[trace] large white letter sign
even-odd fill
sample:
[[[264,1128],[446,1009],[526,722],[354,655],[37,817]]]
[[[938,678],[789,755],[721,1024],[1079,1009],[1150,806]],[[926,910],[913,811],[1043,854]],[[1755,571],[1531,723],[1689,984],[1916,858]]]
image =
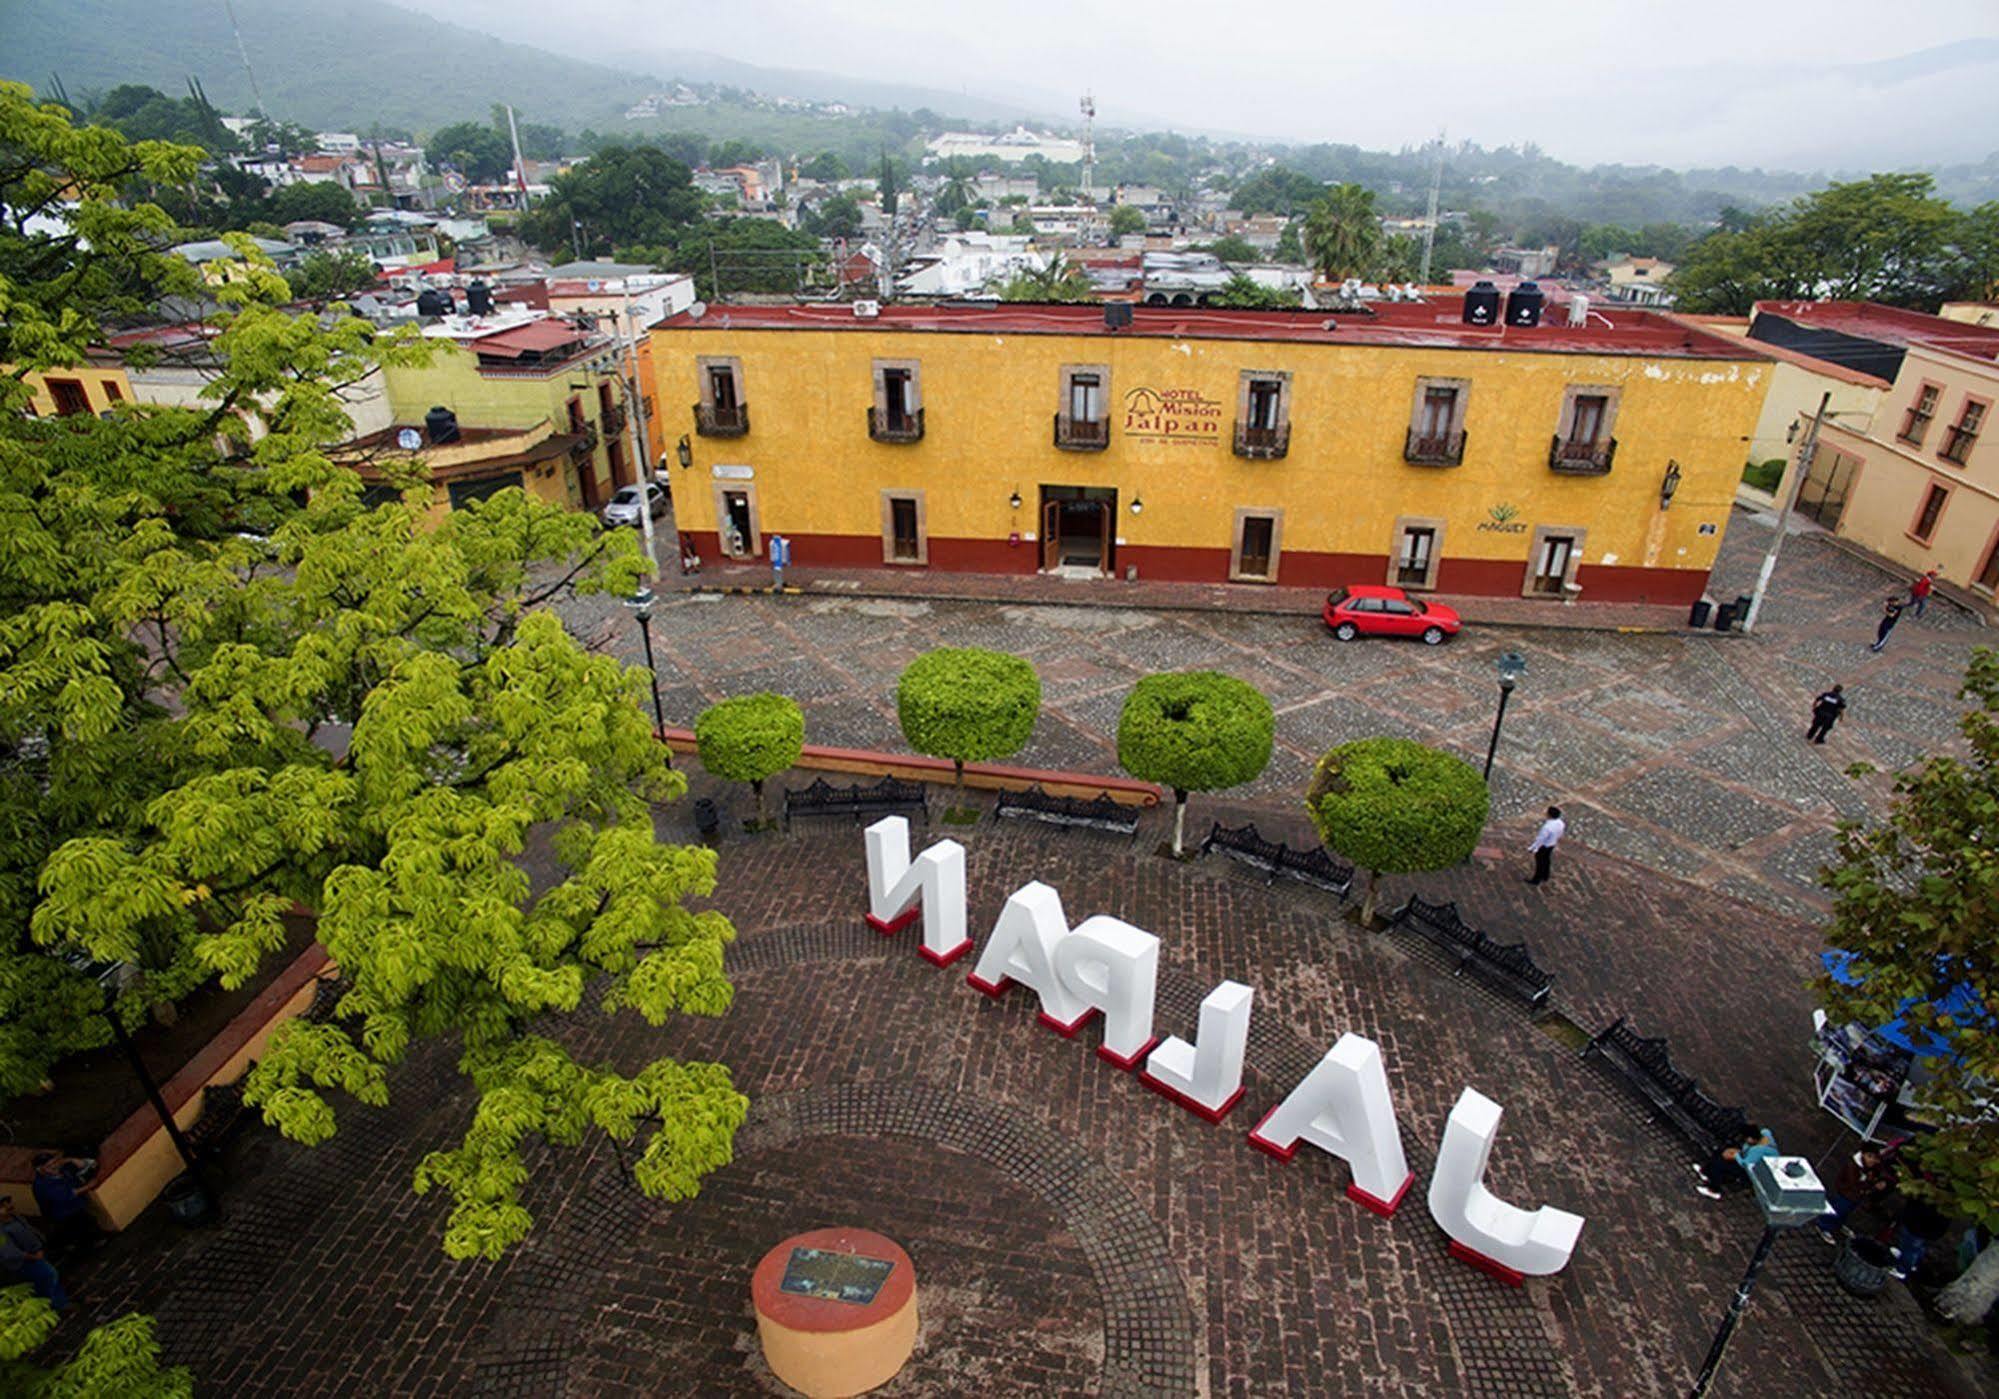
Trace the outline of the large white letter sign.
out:
[[[1242,1076],[1253,993],[1251,986],[1226,980],[1209,993],[1200,1006],[1197,1040],[1193,1045],[1175,1036],[1168,1037],[1153,1051],[1139,1075],[1141,1082],[1211,1122],[1219,1122],[1243,1096]]]
[[[1058,978],[1085,1004],[1103,1014],[1103,1041],[1096,1053],[1127,1072],[1159,1042],[1152,1030],[1159,944],[1157,937],[1110,915],[1094,915],[1055,944],[1052,961]]]
[[[1034,989],[1041,1001],[1040,1021],[1066,1036],[1074,1034],[1097,1010],[1078,996],[1054,970],[1054,949],[1071,934],[1057,891],[1038,880],[1023,886],[1008,898],[973,971],[966,982],[988,996],[999,997],[1013,981]]]
[[[940,966],[947,966],[972,948],[967,932],[966,861],[964,847],[952,840],[937,841],[911,862],[908,820],[901,816],[888,816],[865,829],[865,840],[870,906],[865,921],[886,937],[900,931],[921,915],[923,922],[922,956]]]
[[[1345,1193],[1359,1204],[1385,1217],[1393,1215],[1414,1176],[1408,1169],[1378,1044],[1348,1032],[1309,1074],[1247,1134],[1250,1143],[1282,1160],[1291,1160],[1301,1139],[1347,1161],[1354,1176]]]
[[[1559,1272],[1570,1260],[1584,1222],[1579,1216],[1547,1206],[1529,1212],[1502,1201],[1485,1188],[1483,1177],[1502,1113],[1499,1104],[1466,1087],[1450,1113],[1428,1192],[1429,1209],[1437,1224],[1451,1237],[1450,1253],[1517,1287],[1525,1275],[1541,1276]]]

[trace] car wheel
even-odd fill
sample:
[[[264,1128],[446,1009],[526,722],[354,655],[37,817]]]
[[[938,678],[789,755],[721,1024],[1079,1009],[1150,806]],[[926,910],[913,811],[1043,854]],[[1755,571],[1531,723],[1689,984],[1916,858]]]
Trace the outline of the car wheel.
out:
[[[1440,644],[1445,638],[1446,634],[1442,628],[1433,625],[1425,629],[1420,638],[1424,644],[1432,646]]]
[[[1358,630],[1352,622],[1343,622],[1334,627],[1334,636],[1344,642],[1350,642],[1356,639],[1358,635]]]

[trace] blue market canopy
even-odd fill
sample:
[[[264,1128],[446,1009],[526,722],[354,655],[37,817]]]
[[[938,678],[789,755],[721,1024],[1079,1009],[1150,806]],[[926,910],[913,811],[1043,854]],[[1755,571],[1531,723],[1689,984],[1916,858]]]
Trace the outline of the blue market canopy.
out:
[[[1896,1018],[1871,1030],[1872,1036],[1920,1058],[1948,1058],[1952,1049],[1947,1040],[1933,1031],[1915,1029],[1907,1024],[1909,1010],[1924,1002],[1916,996],[1901,1001]],[[1973,987],[1965,983],[1952,983],[1942,994],[1928,1002],[1936,1015],[1949,1017],[1956,1022],[1991,1023],[1991,1012],[1979,999]],[[1843,985],[1858,986],[1864,979],[1851,967],[1856,955],[1842,950],[1830,950],[1821,954],[1822,963],[1830,976]]]

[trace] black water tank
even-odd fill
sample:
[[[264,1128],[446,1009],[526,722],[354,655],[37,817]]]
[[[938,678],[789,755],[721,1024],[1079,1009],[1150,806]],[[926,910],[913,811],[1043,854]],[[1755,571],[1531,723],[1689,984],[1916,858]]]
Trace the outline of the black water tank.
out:
[[[1498,324],[1501,306],[1500,292],[1490,280],[1479,280],[1469,289],[1464,298],[1462,318],[1465,324],[1483,326]]]
[[[1506,323],[1511,326],[1533,327],[1540,323],[1546,299],[1544,294],[1534,281],[1522,281],[1508,294],[1506,305]]]
[[[458,440],[459,430],[455,413],[450,409],[441,405],[430,408],[425,417],[425,429],[430,442],[434,444],[443,444]]]
[[[1104,305],[1104,317],[1106,328],[1113,331],[1130,327],[1133,322],[1133,310],[1129,303],[1111,302]]]
[[[419,291],[416,306],[418,315],[428,317],[444,316],[452,314],[455,308],[453,298],[448,290],[429,288]]]
[[[474,280],[466,288],[466,298],[468,313],[475,316],[488,316],[493,313],[494,303],[490,285],[482,280]]]

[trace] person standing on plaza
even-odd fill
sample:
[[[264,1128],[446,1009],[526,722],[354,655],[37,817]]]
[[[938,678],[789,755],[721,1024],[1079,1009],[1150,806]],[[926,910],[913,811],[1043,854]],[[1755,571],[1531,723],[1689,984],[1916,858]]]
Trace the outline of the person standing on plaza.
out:
[[[1887,599],[1882,616],[1878,623],[1876,640],[1869,649],[1877,653],[1882,650],[1888,637],[1898,622],[1905,605],[1902,599],[1898,594]]]
[[[1847,703],[1843,696],[1843,685],[1836,684],[1827,691],[1821,693],[1812,701],[1812,719],[1807,736],[1809,741],[1822,745],[1832,728],[1842,715]]]
[[[102,1234],[91,1215],[88,1202],[84,1197],[88,1177],[96,1163],[87,1159],[61,1156],[54,1152],[42,1152],[35,1157],[32,1191],[49,1242],[61,1253],[72,1247],[91,1248],[102,1242]]]
[[[1565,833],[1566,825],[1559,806],[1549,806],[1545,818],[1529,848],[1534,857],[1534,874],[1525,882],[1538,886],[1548,881],[1551,876],[1552,854]]]
[[[0,1274],[26,1284],[59,1311],[66,1309],[71,1302],[63,1288],[56,1270],[47,1260],[43,1240],[30,1225],[16,1214],[11,1196],[0,1196]]]
[[[1827,1212],[1817,1221],[1817,1229],[1827,1242],[1837,1242],[1839,1232],[1845,1221],[1856,1209],[1876,1204],[1892,1192],[1895,1182],[1894,1148],[1864,1147],[1851,1155],[1841,1168],[1827,1194]]]
[[[1931,568],[1913,580],[1910,587],[1909,598],[1914,607],[1914,616],[1920,620],[1925,614],[1928,601],[1932,595],[1939,570],[1935,568]]]

